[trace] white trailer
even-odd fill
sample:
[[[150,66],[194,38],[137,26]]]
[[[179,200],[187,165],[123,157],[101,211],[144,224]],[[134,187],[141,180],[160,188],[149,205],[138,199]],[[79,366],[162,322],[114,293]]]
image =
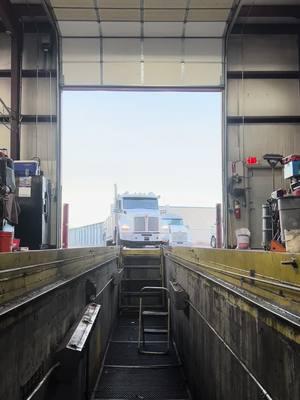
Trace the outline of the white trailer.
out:
[[[165,214],[161,216],[161,233],[163,242],[171,246],[191,246],[191,237],[189,229],[187,225],[185,225],[183,220],[180,216],[172,214]]]

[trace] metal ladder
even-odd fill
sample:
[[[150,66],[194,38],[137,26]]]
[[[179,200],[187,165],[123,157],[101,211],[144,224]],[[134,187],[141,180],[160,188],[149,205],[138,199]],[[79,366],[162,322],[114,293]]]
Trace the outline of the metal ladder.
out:
[[[139,292],[154,291],[159,291],[164,292],[167,296],[167,311],[153,311],[143,310],[143,298],[144,297],[140,296],[139,303],[139,324],[138,345],[138,349],[139,353],[146,354],[159,355],[164,354],[168,354],[170,347],[170,297],[169,290],[164,287],[156,287],[144,286]],[[155,351],[145,350],[145,344],[146,346],[145,338],[145,334],[167,334],[167,345],[166,350],[162,351]],[[149,317],[157,316],[158,317],[167,317],[167,329],[162,329],[144,328],[144,318],[148,316]]]

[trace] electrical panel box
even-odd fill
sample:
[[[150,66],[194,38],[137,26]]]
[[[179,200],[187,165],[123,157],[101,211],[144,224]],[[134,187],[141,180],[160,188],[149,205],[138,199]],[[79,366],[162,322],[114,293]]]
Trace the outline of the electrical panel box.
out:
[[[15,229],[15,237],[20,239],[20,246],[27,247],[31,250],[36,250],[50,247],[50,229],[51,189],[50,180],[41,175],[35,176],[16,177],[17,189],[16,194],[18,198],[18,202],[21,210],[19,217],[19,222]]]

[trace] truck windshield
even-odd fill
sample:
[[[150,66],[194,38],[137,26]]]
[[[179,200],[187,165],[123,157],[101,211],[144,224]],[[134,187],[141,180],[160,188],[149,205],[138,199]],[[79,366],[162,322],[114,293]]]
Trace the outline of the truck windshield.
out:
[[[175,219],[172,218],[168,219],[163,219],[163,222],[167,225],[183,225],[183,220],[181,219]]]
[[[158,209],[158,202],[157,198],[139,198],[141,197],[135,198],[131,197],[129,198],[123,198],[123,209]]]

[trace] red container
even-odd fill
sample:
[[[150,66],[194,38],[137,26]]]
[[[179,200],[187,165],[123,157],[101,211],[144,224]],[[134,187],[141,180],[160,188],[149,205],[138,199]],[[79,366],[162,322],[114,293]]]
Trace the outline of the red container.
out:
[[[13,243],[13,233],[11,232],[6,232],[0,231],[0,252],[10,252],[12,251]]]
[[[18,239],[14,238],[13,241],[12,251],[16,251],[20,249],[20,239]]]

